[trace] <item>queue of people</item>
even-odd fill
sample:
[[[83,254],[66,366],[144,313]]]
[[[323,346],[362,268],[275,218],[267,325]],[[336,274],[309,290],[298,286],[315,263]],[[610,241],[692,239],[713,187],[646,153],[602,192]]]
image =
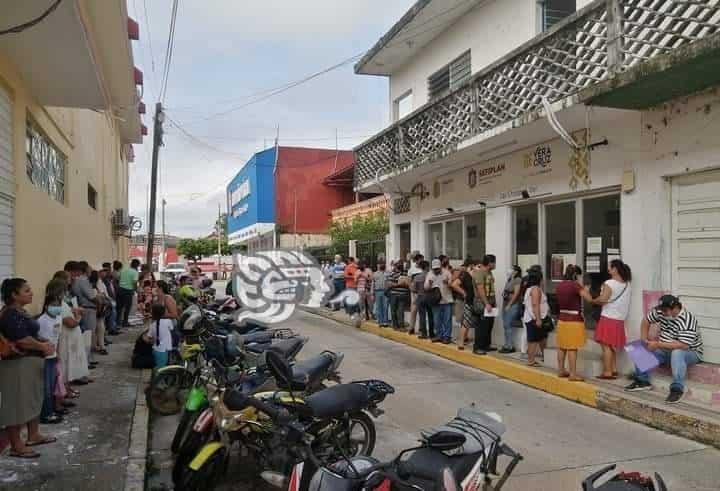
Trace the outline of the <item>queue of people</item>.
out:
[[[121,284],[120,279],[128,273],[121,263],[105,263],[93,269],[86,261],[68,261],[61,271],[56,272],[44,288],[43,300],[39,315],[32,315],[30,311],[35,297],[31,286],[24,278],[10,278],[3,281],[0,290],[3,306],[0,312],[0,391],[2,398],[0,409],[0,451],[4,443],[10,446],[9,456],[24,459],[37,459],[40,455],[34,447],[55,443],[57,439],[42,432],[40,425],[61,423],[68,413],[76,407],[81,387],[95,382],[90,373],[100,364],[99,358],[109,354],[110,337],[119,334],[122,328],[128,326],[124,300],[121,286],[136,288],[126,281]],[[21,436],[25,427],[26,437]]]
[[[542,367],[549,334],[554,331],[557,351],[557,376],[573,382],[584,381],[578,370],[578,354],[586,345],[586,317],[595,305],[601,311],[595,326],[593,339],[602,349],[602,372],[595,376],[602,380],[615,380],[620,376],[616,354],[628,344],[625,324],[630,312],[632,293],[632,269],[619,258],[608,263],[608,278],[596,296],[584,282],[582,269],[576,265],[567,265],[561,281],[554,282],[553,302],[556,311],[552,312],[546,289],[547,281],[539,264],[523,272],[519,266],[511,267],[502,290],[502,301],[498,303],[495,276],[496,256],[488,254],[479,261],[469,258],[460,266],[452,267],[449,258],[442,255],[428,262],[420,252],[415,252],[405,261],[380,262],[374,272],[364,261],[338,256],[328,268],[336,291],[357,290],[361,302],[355,307],[346,305],[347,312],[376,320],[380,327],[396,329],[437,343],[452,344],[453,317],[460,330],[455,338],[458,350],[465,350],[470,332],[474,334],[472,352],[481,356],[493,351],[503,354],[515,354],[514,329],[518,323],[523,329],[522,343],[527,345],[527,366]],[[648,312],[641,325],[641,340],[646,349],[653,353],[660,365],[670,365],[674,381],[666,402],[675,404],[682,398],[687,367],[702,361],[703,344],[695,316],[684,308],[677,297],[669,295]],[[625,388],[629,391],[648,390],[651,386],[648,372],[635,371],[635,381]],[[504,343],[499,349],[492,345],[492,331],[497,316],[503,317]],[[650,324],[660,325],[659,340],[650,340]]]

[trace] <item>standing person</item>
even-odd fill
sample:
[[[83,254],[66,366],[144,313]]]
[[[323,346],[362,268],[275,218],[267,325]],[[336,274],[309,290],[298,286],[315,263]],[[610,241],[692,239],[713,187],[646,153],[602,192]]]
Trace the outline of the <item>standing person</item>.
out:
[[[137,289],[139,277],[138,268],[141,262],[137,259],[133,259],[128,267],[124,267],[119,271],[118,288],[118,300],[117,323],[118,327],[129,327],[129,315],[131,310],[136,289]]]
[[[164,318],[166,318],[175,321],[179,318],[179,314],[177,304],[170,292],[170,286],[165,280],[161,280],[157,282],[157,303],[164,306],[165,310]],[[175,322],[173,322],[174,326]]]
[[[389,306],[389,299],[387,290],[386,290],[389,274],[386,269],[386,264],[383,262],[378,265],[378,270],[373,275],[372,286],[375,303],[375,316],[380,327],[389,327],[389,322],[388,312]]]
[[[92,270],[89,276],[89,280],[92,287],[96,293],[96,297],[95,301],[96,307],[97,323],[93,335],[92,341],[93,351],[102,355],[109,355],[105,345],[105,330],[106,332],[105,318],[109,304],[109,300],[104,282],[101,279],[98,271]]]
[[[357,291],[357,286],[356,275],[358,268],[358,266],[355,258],[351,257],[347,259],[349,260],[344,272],[345,286],[345,290],[353,290]],[[348,304],[346,300],[344,303],[346,312],[348,315],[352,315],[357,312],[358,306]]]
[[[47,286],[42,315],[37,320],[39,326],[38,337],[48,342],[53,347],[53,352],[44,358],[44,393],[40,421],[44,424],[56,424],[63,421],[62,416],[56,412],[55,395],[58,371],[58,359],[57,348],[62,326],[62,299],[64,286],[60,280],[52,280]]]
[[[152,339],[154,362],[155,360],[155,368],[161,368],[167,366],[169,353],[173,349],[172,338],[172,332],[173,328],[172,323],[169,319],[165,318],[165,309],[163,305],[159,304],[153,304],[151,310],[152,321],[147,332]]]
[[[40,433],[39,418],[42,408],[44,388],[44,357],[53,354],[54,350],[50,343],[39,339],[39,325],[24,309],[33,302],[33,293],[28,283],[23,278],[11,278],[3,281],[0,287],[0,294],[4,306],[0,312],[0,334],[17,347],[19,352],[17,357],[0,361],[0,393],[2,393],[2,403],[0,407],[0,428],[5,428],[11,446],[10,457],[33,459],[41,456],[30,447],[57,442],[54,437],[46,437]],[[23,425],[27,426],[27,441],[22,440],[21,429]]]
[[[412,281],[413,287],[417,293],[417,298],[416,298],[419,322],[419,339],[431,339],[435,338],[435,327],[432,309],[431,305],[427,301],[425,287],[425,282],[430,269],[430,263],[423,259],[418,265],[421,271],[419,274],[415,275]]]
[[[542,288],[543,280],[542,272],[534,270],[528,274],[527,283],[527,289],[524,296],[524,311],[523,322],[527,330],[528,350],[528,366],[535,367],[541,366],[536,360],[536,356],[544,349],[548,333],[543,325],[543,321],[549,314],[549,307],[546,295]]]
[[[434,320],[434,325],[436,329],[437,337],[433,339],[433,342],[440,342],[444,344],[451,344],[451,328],[452,306],[454,302],[450,285],[452,278],[450,273],[442,267],[442,262],[438,259],[434,259],[431,264],[431,270],[426,278],[424,287],[427,293],[436,287],[440,290],[440,302],[432,307]]]
[[[335,255],[333,264],[331,270],[333,281],[334,291],[333,296],[335,297],[344,291],[345,287],[345,271],[346,265],[341,255]],[[339,302],[333,305],[333,310],[339,310],[340,308]]]
[[[82,314],[81,309],[73,307],[73,298],[70,293],[72,280],[70,275],[64,271],[60,271],[55,274],[53,279],[63,282],[65,288],[63,294],[62,312],[63,328],[60,335],[58,350],[61,361],[61,377],[70,393],[79,394],[68,386],[71,384],[86,385],[89,381],[89,374],[87,356],[84,347],[84,342],[80,325]]]
[[[89,364],[89,368],[93,369],[96,364],[93,360],[92,353],[92,349],[93,333],[97,326],[97,309],[96,305],[97,291],[91,285],[88,276],[90,268],[88,262],[82,261],[75,263],[75,267],[74,278],[72,286],[72,291],[78,302],[79,307],[83,308],[83,315],[81,323],[82,332]]]
[[[359,314],[361,319],[369,320],[368,298],[370,295],[370,288],[371,274],[368,270],[364,261],[360,261],[357,269],[355,273],[355,279],[356,287],[359,297]]]
[[[632,274],[629,266],[619,259],[614,259],[608,266],[608,272],[612,278],[604,282],[599,296],[593,299],[587,287],[581,291],[581,296],[586,300],[596,305],[602,305],[601,316],[595,331],[595,339],[602,347],[603,370],[598,379],[613,380],[618,378],[617,360],[616,351],[623,348],[626,344],[625,321],[629,313],[631,297],[631,290],[630,283],[632,279]]]
[[[389,292],[391,317],[393,329],[400,331],[404,330],[405,325],[404,314],[410,299],[410,294],[409,281],[408,277],[404,275],[403,265],[403,261],[397,261],[394,265],[394,269],[388,279],[387,286]]]
[[[464,350],[467,339],[468,331],[477,332],[479,318],[474,309],[475,297],[475,285],[472,276],[476,263],[471,259],[467,259],[457,277],[453,282],[453,289],[457,292],[462,292],[463,304],[460,333],[458,340],[458,350]]]
[[[521,296],[521,285],[522,281],[521,274],[521,267],[514,265],[508,275],[508,280],[503,291],[503,325],[505,341],[500,353],[507,354],[515,352],[513,337],[513,324],[521,315],[521,307],[523,299]]]
[[[496,257],[493,255],[485,255],[480,265],[473,274],[473,280],[475,284],[476,292],[476,304],[478,308],[482,309],[482,315],[475,333],[473,352],[477,354],[484,354],[489,351],[494,351],[497,349],[491,346],[492,338],[492,331],[495,318],[488,315],[497,305],[496,299],[495,282],[493,271],[496,266]]]
[[[577,375],[577,362],[578,350],[584,347],[586,341],[584,320],[582,312],[582,299],[580,293],[583,289],[582,280],[582,271],[580,267],[573,265],[568,265],[565,271],[563,281],[558,284],[555,289],[559,308],[559,315],[556,338],[558,350],[558,376],[562,378],[568,377],[570,381],[583,381],[583,378]],[[568,370],[565,370],[565,364],[566,354],[568,359]]]
[[[99,273],[105,288],[109,302],[109,306],[106,310],[105,321],[107,334],[113,336],[119,334],[116,323],[117,315],[117,288],[113,276],[111,264],[110,262],[104,262]]]
[[[422,270],[419,265],[424,259],[423,255],[418,252],[420,251],[413,251],[411,256],[412,262],[408,270],[408,275],[410,279],[411,283],[410,323],[410,333],[414,333],[417,319],[417,313],[418,309],[417,302],[417,296],[418,292],[413,290],[412,286],[414,277],[422,272]]]
[[[641,339],[658,360],[661,365],[669,365],[671,369],[673,380],[666,403],[673,404],[680,402],[684,394],[684,383],[688,367],[701,362],[703,357],[703,343],[696,316],[683,307],[679,299],[672,295],[664,295],[660,300],[660,304],[649,312],[641,324]],[[626,392],[648,390],[652,388],[649,373],[635,369],[635,382],[625,387]],[[649,329],[651,324],[660,324],[659,339],[654,341],[649,340]]]

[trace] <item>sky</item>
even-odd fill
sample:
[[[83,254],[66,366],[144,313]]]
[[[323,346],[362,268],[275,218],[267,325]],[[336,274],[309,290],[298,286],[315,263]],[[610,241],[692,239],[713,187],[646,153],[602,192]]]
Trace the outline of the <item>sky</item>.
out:
[[[200,237],[212,232],[220,203],[225,208],[225,186],[253,153],[273,144],[278,126],[280,145],[335,148],[337,134],[340,149],[350,149],[387,126],[389,121],[388,82],[387,78],[354,75],[352,63],[264,101],[242,108],[251,96],[303,78],[368,50],[413,4],[414,0],[204,0],[180,0],[172,62],[164,104],[168,118],[178,122],[194,139],[187,136],[166,121],[164,145],[160,150],[160,174],[157,231],[160,232],[160,204],[163,197],[166,201],[166,233],[183,237]],[[130,214],[141,218],[145,232],[152,151],[152,113],[157,101],[168,39],[172,0],[128,0],[129,14],[140,23],[140,41],[133,42],[135,63],[144,71],[144,100],[148,109],[143,121],[150,131],[143,144],[135,146],[135,162],[130,164]]]

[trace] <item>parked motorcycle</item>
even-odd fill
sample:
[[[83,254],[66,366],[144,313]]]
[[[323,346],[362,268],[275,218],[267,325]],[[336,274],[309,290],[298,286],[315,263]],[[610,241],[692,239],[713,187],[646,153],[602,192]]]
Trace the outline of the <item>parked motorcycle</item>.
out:
[[[667,491],[667,486],[659,474],[655,474],[655,484],[651,477],[643,475],[637,472],[626,473],[622,472],[615,475],[598,487],[595,486],[596,482],[616,468],[616,465],[612,464],[592,474],[583,482],[582,487],[583,491]]]
[[[216,438],[204,446],[180,474],[176,487],[183,490],[212,489],[217,482],[218,476],[225,473],[232,444],[236,442],[261,469],[288,473],[299,457],[295,448],[287,438],[285,427],[276,423],[278,414],[285,414],[301,423],[305,432],[313,437],[313,452],[321,462],[335,462],[343,455],[357,456],[372,454],[376,437],[375,425],[367,412],[377,417],[383,412],[377,407],[394,389],[384,382],[374,380],[337,385],[304,398],[297,393],[307,389],[303,381],[295,377],[291,367],[277,354],[268,351],[267,364],[279,388],[286,391],[259,393],[250,398],[237,389],[225,389],[211,401]]]
[[[506,429],[499,416],[470,408],[459,409],[457,416],[446,424],[429,431],[422,432],[419,446],[404,450],[391,462],[381,463],[374,459],[365,457],[344,459],[332,465],[322,465],[310,447],[306,447],[304,460],[295,465],[289,479],[285,476],[266,472],[260,475],[269,483],[279,487],[287,487],[288,491],[351,491],[364,489],[401,490],[461,489],[465,491],[481,491],[500,490],[523,457],[503,443],[501,438]],[[511,459],[500,476],[498,471],[498,461],[504,455]]]

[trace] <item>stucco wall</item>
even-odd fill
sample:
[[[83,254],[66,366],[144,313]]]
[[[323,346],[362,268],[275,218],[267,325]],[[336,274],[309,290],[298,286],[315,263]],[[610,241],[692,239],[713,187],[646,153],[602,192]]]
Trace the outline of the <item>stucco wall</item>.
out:
[[[41,301],[45,285],[55,271],[60,270],[69,259],[86,260],[92,264],[115,259],[126,260],[128,248],[126,239],[115,239],[111,234],[110,215],[115,208],[128,209],[127,185],[128,167],[121,156],[121,146],[115,121],[105,115],[88,110],[40,107],[32,99],[14,68],[4,56],[0,53],[0,82],[9,90],[13,106],[13,155],[15,167],[15,273],[29,280],[36,293],[36,304]],[[46,135],[68,158],[65,179],[65,204],[59,203],[30,182],[27,176],[25,151],[26,121],[29,114]],[[90,208],[87,199],[88,182],[97,190],[97,210]]]
[[[535,0],[489,0],[464,16],[457,22],[444,31],[414,57],[410,59],[390,77],[390,92],[391,116],[394,101],[409,90],[413,91],[413,108],[417,109],[427,102],[427,79],[432,74],[469,49],[471,49],[472,69],[473,74],[533,37],[537,34],[536,17],[537,13]]]

